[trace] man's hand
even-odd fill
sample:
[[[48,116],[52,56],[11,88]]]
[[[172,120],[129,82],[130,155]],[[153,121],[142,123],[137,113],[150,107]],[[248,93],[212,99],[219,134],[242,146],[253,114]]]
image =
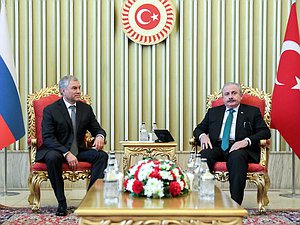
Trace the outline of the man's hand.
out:
[[[209,137],[207,136],[209,135],[203,134],[200,139],[201,147],[203,149],[207,149],[208,147],[212,149],[212,145]]]
[[[103,137],[99,135],[99,136],[96,137],[94,141],[93,146],[97,151],[98,149],[98,151],[103,149],[105,142],[104,138]]]
[[[78,160],[77,160],[76,156],[75,156],[70,152],[66,155],[66,159],[70,168],[73,170],[76,170],[78,164]]]
[[[244,148],[248,146],[248,141],[244,139],[244,140],[239,141],[234,143],[231,147],[229,151],[229,153],[233,151],[240,150],[238,149]]]

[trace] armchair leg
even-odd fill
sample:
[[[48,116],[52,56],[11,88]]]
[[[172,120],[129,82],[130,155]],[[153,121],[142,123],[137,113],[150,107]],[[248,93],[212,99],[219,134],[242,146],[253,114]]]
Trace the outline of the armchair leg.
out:
[[[266,210],[265,207],[266,206],[269,204],[269,201],[267,193],[269,189],[270,185],[270,179],[267,173],[266,175],[265,173],[264,178],[264,184],[262,188],[262,200],[261,198],[262,205],[262,209],[259,208],[259,210],[261,213],[265,213]]]
[[[28,179],[28,185],[30,193],[28,197],[28,201],[30,205],[33,205],[34,197],[35,194],[34,193],[32,182],[33,177],[32,173],[30,173]]]
[[[32,211],[38,211],[40,207],[40,186],[42,182],[47,180],[47,173],[45,172],[40,172],[36,173],[35,172],[31,173],[28,179],[28,184],[30,192],[28,199],[29,204],[32,205]]]
[[[258,211],[262,214],[266,212],[266,208],[264,208],[268,205],[269,201],[267,194],[270,184],[270,180],[268,175],[266,174],[260,174],[254,173],[249,177],[249,181],[255,183],[257,186],[257,195]]]

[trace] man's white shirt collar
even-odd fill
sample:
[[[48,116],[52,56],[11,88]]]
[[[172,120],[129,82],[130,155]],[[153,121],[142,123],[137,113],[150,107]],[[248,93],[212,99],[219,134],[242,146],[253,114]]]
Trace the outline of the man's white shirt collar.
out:
[[[240,106],[240,103],[237,107],[233,108],[234,110],[234,112],[238,112],[238,110]],[[226,111],[224,112],[227,112],[231,109],[228,107],[226,107]]]
[[[69,107],[74,105],[76,108],[76,102],[73,104],[71,104],[68,102],[63,98],[63,100],[68,110],[69,108]]]

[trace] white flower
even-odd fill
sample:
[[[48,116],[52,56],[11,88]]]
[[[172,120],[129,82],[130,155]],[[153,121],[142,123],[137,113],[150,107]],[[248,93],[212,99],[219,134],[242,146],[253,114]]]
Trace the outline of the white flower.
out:
[[[149,175],[152,171],[152,169],[149,164],[146,164],[142,165],[138,174],[138,180],[142,181],[146,180]]]
[[[126,191],[127,190],[131,192],[133,192],[132,188],[134,181],[134,179],[130,179],[130,181],[129,179],[126,187]]]
[[[180,177],[179,169],[177,168],[175,168],[172,170],[176,177]]]
[[[184,182],[179,179],[177,179],[177,181],[180,185],[182,191],[184,188]]]
[[[133,176],[135,173],[139,165],[137,164],[135,165],[131,168],[128,170],[128,176]]]
[[[165,163],[160,164],[160,169],[163,170],[170,170],[171,167],[170,164],[165,162]]]
[[[163,197],[164,196],[163,189],[163,183],[162,181],[157,179],[158,178],[149,178],[147,181],[146,185],[144,187],[144,192],[147,197],[151,197],[151,196],[155,195],[159,197]]]
[[[173,180],[173,176],[172,176],[170,171],[159,171],[159,173],[162,178],[162,179],[167,180]]]

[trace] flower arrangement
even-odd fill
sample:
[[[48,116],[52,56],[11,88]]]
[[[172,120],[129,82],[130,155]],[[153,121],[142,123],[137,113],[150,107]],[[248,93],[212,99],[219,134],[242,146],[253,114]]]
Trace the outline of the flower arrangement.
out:
[[[143,196],[156,198],[169,197],[174,197],[185,194],[189,192],[188,179],[185,174],[177,164],[172,161],[168,160],[145,159],[140,161],[136,164],[129,168],[125,177],[124,181],[124,185],[125,191],[129,191],[132,195],[137,196]]]

